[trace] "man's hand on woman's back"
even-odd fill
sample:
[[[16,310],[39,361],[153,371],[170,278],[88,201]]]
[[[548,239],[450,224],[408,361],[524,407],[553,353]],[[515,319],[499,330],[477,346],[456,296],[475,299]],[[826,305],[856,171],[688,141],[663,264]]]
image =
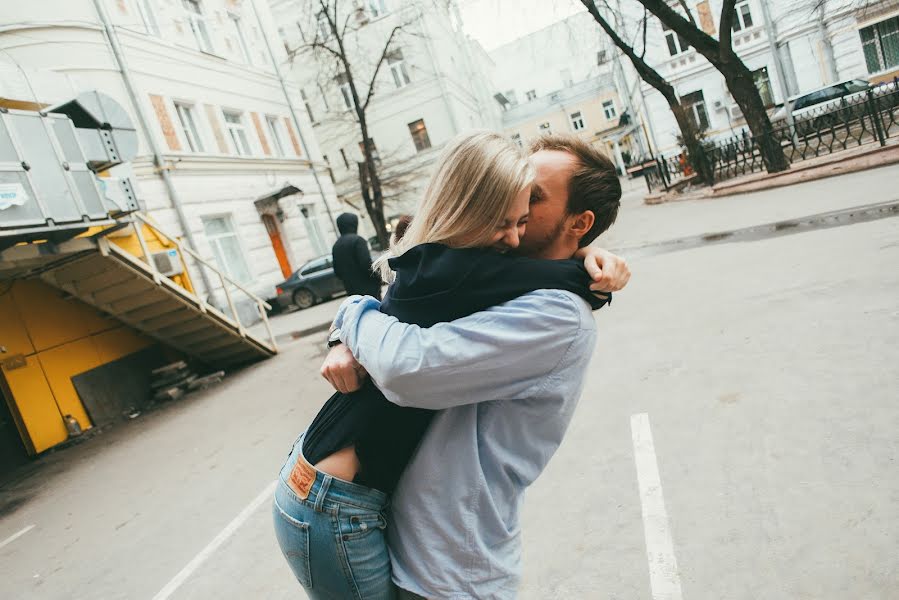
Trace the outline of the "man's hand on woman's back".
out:
[[[631,273],[626,260],[601,248],[593,246],[588,246],[577,251],[575,258],[583,259],[586,268],[593,281],[589,289],[598,292],[618,292],[626,286],[629,280]]]

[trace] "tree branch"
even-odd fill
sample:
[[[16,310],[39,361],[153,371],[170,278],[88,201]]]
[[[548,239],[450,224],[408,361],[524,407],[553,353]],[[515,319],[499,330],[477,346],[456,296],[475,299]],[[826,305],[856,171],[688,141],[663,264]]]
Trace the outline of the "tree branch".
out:
[[[688,6],[686,0],[679,0],[679,3],[690,22],[695,27],[697,26],[696,22]]]
[[[642,27],[642,51],[640,57],[642,60],[645,56],[647,49],[647,39],[648,17],[648,11],[644,6],[644,11]]]
[[[721,13],[720,22],[720,26],[721,30],[720,35],[721,57],[722,61],[726,60],[729,56],[733,54],[732,43],[733,19],[735,15],[735,6],[736,0],[724,0]]]
[[[639,0],[639,2],[674,32],[683,38],[713,64],[720,63],[720,42],[692,24],[675,10],[670,7],[665,0]]]
[[[375,90],[376,82],[379,71],[384,62],[386,61],[389,54],[392,42],[396,34],[401,30],[401,26],[395,26],[392,30],[384,46],[379,59],[376,65],[368,87],[368,92],[365,100],[362,106],[363,110],[367,109]]]

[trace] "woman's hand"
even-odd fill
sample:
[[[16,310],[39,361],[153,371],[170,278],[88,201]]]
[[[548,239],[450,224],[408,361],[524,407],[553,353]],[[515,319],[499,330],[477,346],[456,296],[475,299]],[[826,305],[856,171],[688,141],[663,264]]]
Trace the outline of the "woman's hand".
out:
[[[596,292],[618,292],[626,286],[629,280],[631,273],[626,261],[622,258],[601,248],[590,246],[577,250],[575,258],[583,259],[586,270],[593,280],[590,289]]]
[[[321,375],[338,391],[342,393],[350,393],[359,390],[368,374],[344,344],[339,344],[331,348],[320,370]]]

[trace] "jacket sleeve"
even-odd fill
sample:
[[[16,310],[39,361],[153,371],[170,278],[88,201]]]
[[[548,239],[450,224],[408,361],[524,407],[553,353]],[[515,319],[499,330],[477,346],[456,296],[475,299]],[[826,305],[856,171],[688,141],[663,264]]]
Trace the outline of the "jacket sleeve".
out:
[[[586,307],[577,305],[578,300],[564,292],[542,291],[528,294],[499,306],[453,321],[426,328],[404,323],[378,311],[380,304],[372,298],[363,298],[347,305],[341,316],[341,328],[343,340],[388,399],[396,405],[432,409],[438,409],[490,400],[535,397],[561,362],[578,335],[595,328],[592,319],[581,323]]]

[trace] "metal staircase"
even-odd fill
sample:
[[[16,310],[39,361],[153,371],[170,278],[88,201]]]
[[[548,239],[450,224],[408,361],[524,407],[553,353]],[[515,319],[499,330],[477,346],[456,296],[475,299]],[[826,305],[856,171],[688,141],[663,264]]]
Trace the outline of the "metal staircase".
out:
[[[177,237],[166,233],[139,211],[130,180],[116,177],[108,170],[131,159],[137,153],[138,139],[127,112],[114,100],[98,92],[90,92],[41,112],[0,108],[0,283],[25,278],[38,278],[154,338],[212,366],[234,366],[276,354],[277,350],[266,316],[268,304],[203,259]],[[210,301],[193,293],[190,268],[211,270]],[[269,342],[250,335],[243,325],[239,308],[249,308],[243,319],[248,325],[257,322],[256,311],[267,327]],[[164,252],[152,254],[143,232],[151,232],[159,242],[153,248]]]
[[[101,231],[93,236],[77,238],[59,243],[28,244],[15,246],[0,252],[0,279],[37,278],[110,315],[153,338],[211,366],[232,367],[275,355],[277,350],[266,316],[268,304],[219,271],[173,237],[160,233],[179,250],[182,261],[189,254],[200,268],[208,268],[219,278],[226,301],[228,314],[161,274],[156,267],[143,234],[143,225],[159,231],[144,215],[133,213],[132,222]],[[269,335],[268,342],[251,335],[243,325],[235,301],[235,294],[244,294],[257,309]],[[145,258],[138,258],[109,240],[108,234],[122,227],[133,227]]]

